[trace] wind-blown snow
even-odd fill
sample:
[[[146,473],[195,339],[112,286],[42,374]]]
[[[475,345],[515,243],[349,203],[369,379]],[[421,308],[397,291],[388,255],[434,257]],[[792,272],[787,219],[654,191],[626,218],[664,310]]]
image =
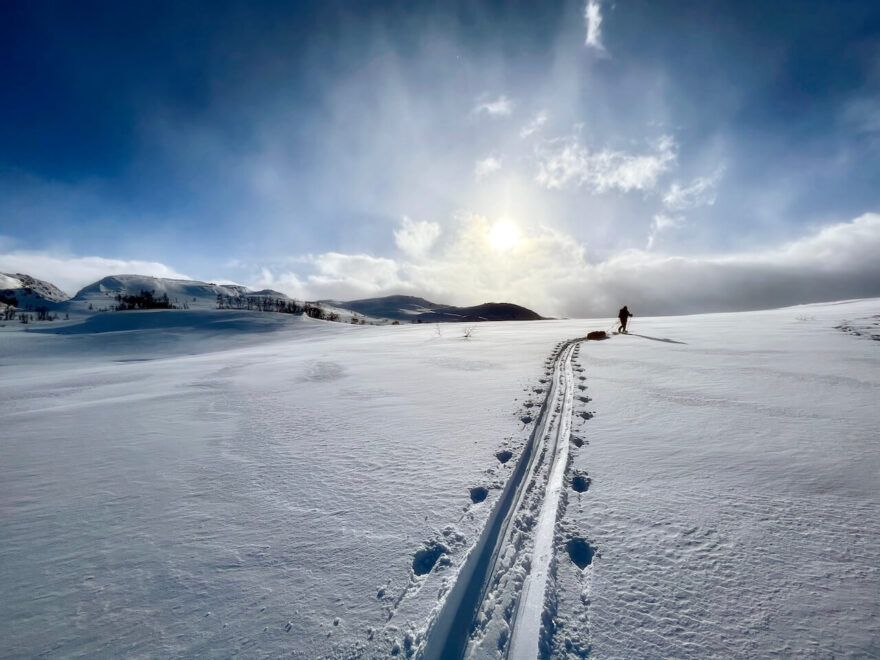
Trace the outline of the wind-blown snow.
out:
[[[23,286],[20,280],[16,278],[6,274],[0,272],[0,289],[15,289],[20,288]]]
[[[470,340],[455,326],[358,327],[283,315],[207,310],[106,313],[75,323],[0,327],[0,583],[0,635],[9,656],[206,656],[383,657],[416,653],[514,465],[546,388],[546,360],[559,341],[611,326],[610,320],[478,324]],[[870,655],[876,652],[880,597],[880,446],[880,344],[836,327],[868,327],[880,304],[873,300],[747,313],[631,320],[631,335],[581,344],[575,363],[578,382],[565,494],[560,502],[548,606],[551,657],[679,657],[792,655]],[[505,647],[499,618],[484,625],[469,650],[473,657],[499,657]],[[568,555],[571,540],[580,538],[596,553],[582,569]]]

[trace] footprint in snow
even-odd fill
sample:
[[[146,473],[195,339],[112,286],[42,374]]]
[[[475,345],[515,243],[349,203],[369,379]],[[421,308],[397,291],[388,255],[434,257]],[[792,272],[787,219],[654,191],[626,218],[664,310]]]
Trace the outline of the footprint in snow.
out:
[[[488,495],[488,491],[485,487],[479,486],[470,489],[470,497],[473,503],[480,503],[484,501]]]
[[[414,573],[419,576],[424,575],[430,572],[441,557],[448,553],[448,548],[442,544],[435,541],[427,542],[424,547],[415,553],[412,565]]]
[[[591,483],[591,479],[585,474],[576,474],[572,479],[572,489],[579,493],[587,491]]]
[[[512,457],[512,452],[507,450],[502,450],[495,454],[496,458],[503,464],[507,463]]]
[[[593,558],[596,553],[595,548],[588,543],[584,538],[576,537],[567,542],[566,549],[572,562],[576,564],[582,570],[592,563]]]

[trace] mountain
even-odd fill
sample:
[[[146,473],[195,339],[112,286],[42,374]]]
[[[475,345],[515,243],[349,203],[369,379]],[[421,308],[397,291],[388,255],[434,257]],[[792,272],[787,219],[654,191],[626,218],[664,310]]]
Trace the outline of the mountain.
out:
[[[235,284],[221,284],[129,274],[108,276],[83,288],[72,298],[50,283],[20,273],[12,274],[0,273],[0,294],[7,300],[15,299],[19,308],[34,310],[39,307],[45,307],[56,312],[83,314],[113,310],[119,303],[119,297],[140,297],[143,292],[151,292],[153,300],[163,300],[166,295],[168,304],[179,309],[217,309],[218,299],[223,299],[226,306],[236,307],[236,302],[244,298],[263,298],[290,300],[285,294],[269,289],[253,291],[244,286]],[[322,308],[344,322],[355,320],[380,320],[406,322],[464,322],[526,320],[541,320],[541,316],[529,309],[510,303],[487,303],[470,307],[458,307],[435,303],[420,297],[401,295],[341,302],[329,300],[318,301]]]
[[[0,273],[0,295],[6,300],[15,299],[15,306],[22,309],[34,309],[38,307],[47,307],[52,308],[67,300],[69,296],[52,284],[48,282],[20,273],[11,274],[7,273]]]
[[[488,321],[521,321],[540,320],[544,318],[535,312],[524,307],[510,303],[499,303],[489,302],[477,306],[458,308],[460,307],[443,307],[430,312],[420,314],[416,319],[426,322],[458,321],[463,322]]]
[[[179,302],[204,299],[216,305],[216,298],[218,294],[233,296],[246,295],[252,292],[245,286],[231,284],[222,285],[191,280],[183,280],[137,275],[116,275],[106,277],[80,290],[72,299],[79,301],[103,296],[132,295],[145,291],[153,291],[156,296],[168,295],[169,299],[177,298]]]
[[[421,314],[430,312],[447,306],[439,305],[418,297],[402,295],[392,295],[390,296],[350,301],[336,301],[328,300],[319,302],[332,305],[374,318],[382,318],[394,320],[410,320]]]
[[[321,301],[367,316],[409,322],[467,322],[521,320],[539,320],[543,318],[532,310],[510,303],[487,303],[470,307],[458,307],[435,303],[418,297],[398,295],[384,297],[347,301]]]
[[[70,301],[73,306],[82,308],[88,305],[91,310],[100,310],[109,308],[116,304],[116,296],[137,296],[143,291],[152,292],[155,299],[167,296],[170,304],[178,308],[203,309],[216,309],[219,296],[232,299],[243,297],[266,297],[286,299],[284,293],[268,290],[255,292],[242,285],[209,283],[198,281],[173,279],[129,274],[109,276],[102,279],[81,289]]]

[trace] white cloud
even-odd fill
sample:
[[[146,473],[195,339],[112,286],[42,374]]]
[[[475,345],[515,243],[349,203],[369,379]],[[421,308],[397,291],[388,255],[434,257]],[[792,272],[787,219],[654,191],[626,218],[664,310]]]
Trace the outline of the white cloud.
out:
[[[485,177],[501,168],[501,160],[493,156],[490,156],[482,160],[477,161],[475,165],[474,172],[476,179],[480,180]]]
[[[595,315],[601,310],[614,308],[615,303],[626,304],[637,314],[667,314],[771,308],[803,303],[880,295],[880,260],[875,259],[880,250],[880,214],[865,214],[851,221],[827,226],[815,233],[774,249],[704,258],[665,256],[635,250],[615,255],[583,271],[583,276],[588,276],[593,294],[587,298],[575,295],[562,304],[575,315]]]
[[[610,318],[623,303],[639,315],[685,313],[775,307],[807,302],[880,295],[880,214],[869,213],[849,221],[825,226],[812,234],[773,249],[708,257],[676,257],[636,249],[617,253],[598,261],[588,258],[585,246],[570,236],[552,228],[515,218],[519,238],[505,250],[492,243],[492,233],[499,220],[469,213],[456,218],[448,242],[428,255],[416,249],[398,260],[362,254],[327,253],[292,259],[278,274],[268,268],[256,271],[248,285],[254,288],[274,288],[301,299],[349,299],[405,292],[452,304],[473,304],[489,301],[512,301],[544,314]],[[180,278],[186,277],[161,263],[90,258],[60,258],[42,252],[0,254],[0,271],[24,272],[56,284],[70,293],[109,274],[131,273]],[[673,230],[681,222],[676,216],[657,214],[652,225],[657,232]],[[298,268],[310,269],[312,274],[300,275]]]
[[[530,307],[543,314],[609,318],[625,303],[638,315],[667,314],[775,307],[807,302],[880,295],[880,214],[867,214],[848,222],[830,225],[809,236],[771,250],[709,257],[676,257],[639,250],[623,251],[596,262],[587,259],[585,247],[568,235],[546,226],[518,223],[521,236],[509,250],[494,249],[491,235],[496,222],[483,216],[471,214],[458,217],[455,231],[441,253],[417,260],[396,260],[332,253],[311,258],[321,272],[308,278],[305,284],[311,298],[348,299],[405,292],[442,302],[464,305],[490,301],[510,301]],[[659,232],[673,229],[680,221],[672,216],[657,216],[655,224]]]
[[[526,138],[538,131],[547,122],[548,116],[546,112],[542,110],[543,111],[538,112],[532,120],[521,129],[520,134],[520,138]]]
[[[605,52],[605,48],[601,40],[601,29],[602,17],[599,3],[595,0],[588,0],[584,10],[584,16],[586,27],[586,31],[585,46],[593,48],[603,53]]]
[[[0,271],[11,273],[19,272],[50,282],[72,296],[82,288],[109,275],[136,274],[165,278],[182,279],[189,279],[187,276],[162,263],[146,261],[110,259],[101,257],[66,257],[53,255],[47,252],[18,251],[0,255]]]
[[[493,101],[484,102],[477,105],[473,108],[472,112],[477,115],[485,114],[491,117],[499,117],[511,115],[513,110],[513,101],[503,94]]]
[[[704,206],[714,205],[717,193],[717,187],[723,174],[723,168],[719,167],[713,174],[707,177],[696,177],[688,186],[682,186],[677,182],[673,182],[663,198],[663,202],[667,209],[674,211],[679,211]]]
[[[441,233],[441,229],[438,223],[423,221],[416,222],[404,215],[399,229],[394,230],[394,236],[396,245],[409,256],[418,258],[424,256],[432,247]]]
[[[658,178],[669,169],[676,158],[677,147],[671,137],[665,136],[656,141],[652,152],[644,154],[631,154],[606,148],[594,153],[582,144],[576,135],[546,141],[538,150],[538,173],[535,180],[542,186],[549,189],[561,189],[569,185],[584,186],[598,193],[616,189],[625,192],[636,190],[643,191],[655,188]]]
[[[657,236],[664,231],[681,227],[684,221],[683,216],[671,216],[663,214],[657,214],[652,219],[651,229],[647,243],[646,250],[652,249]]]
[[[381,295],[387,292],[396,291],[407,288],[407,283],[400,279],[398,263],[394,260],[362,254],[346,254],[334,252],[328,252],[310,258],[311,262],[317,269],[318,273],[308,277],[306,286],[312,297],[317,299],[334,298],[354,298]]]
[[[275,275],[268,267],[261,267],[259,276],[248,283],[249,288],[255,290],[270,289],[279,291],[293,298],[302,300],[308,298],[306,287],[302,280],[294,272],[287,270]]]

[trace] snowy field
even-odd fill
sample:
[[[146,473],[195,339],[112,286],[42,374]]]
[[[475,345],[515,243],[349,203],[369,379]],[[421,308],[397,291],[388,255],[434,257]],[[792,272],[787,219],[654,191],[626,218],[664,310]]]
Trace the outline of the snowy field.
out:
[[[439,630],[459,630],[453,605],[474,596],[461,649],[470,658],[523,657],[756,657],[776,654],[813,657],[880,656],[880,299],[746,313],[633,319],[630,333],[598,342],[566,343],[611,320],[477,324],[469,340],[460,325],[353,326],[271,314],[213,310],[110,313],[67,323],[0,326],[0,635],[4,657],[267,657],[324,658],[442,657],[449,653]]]

